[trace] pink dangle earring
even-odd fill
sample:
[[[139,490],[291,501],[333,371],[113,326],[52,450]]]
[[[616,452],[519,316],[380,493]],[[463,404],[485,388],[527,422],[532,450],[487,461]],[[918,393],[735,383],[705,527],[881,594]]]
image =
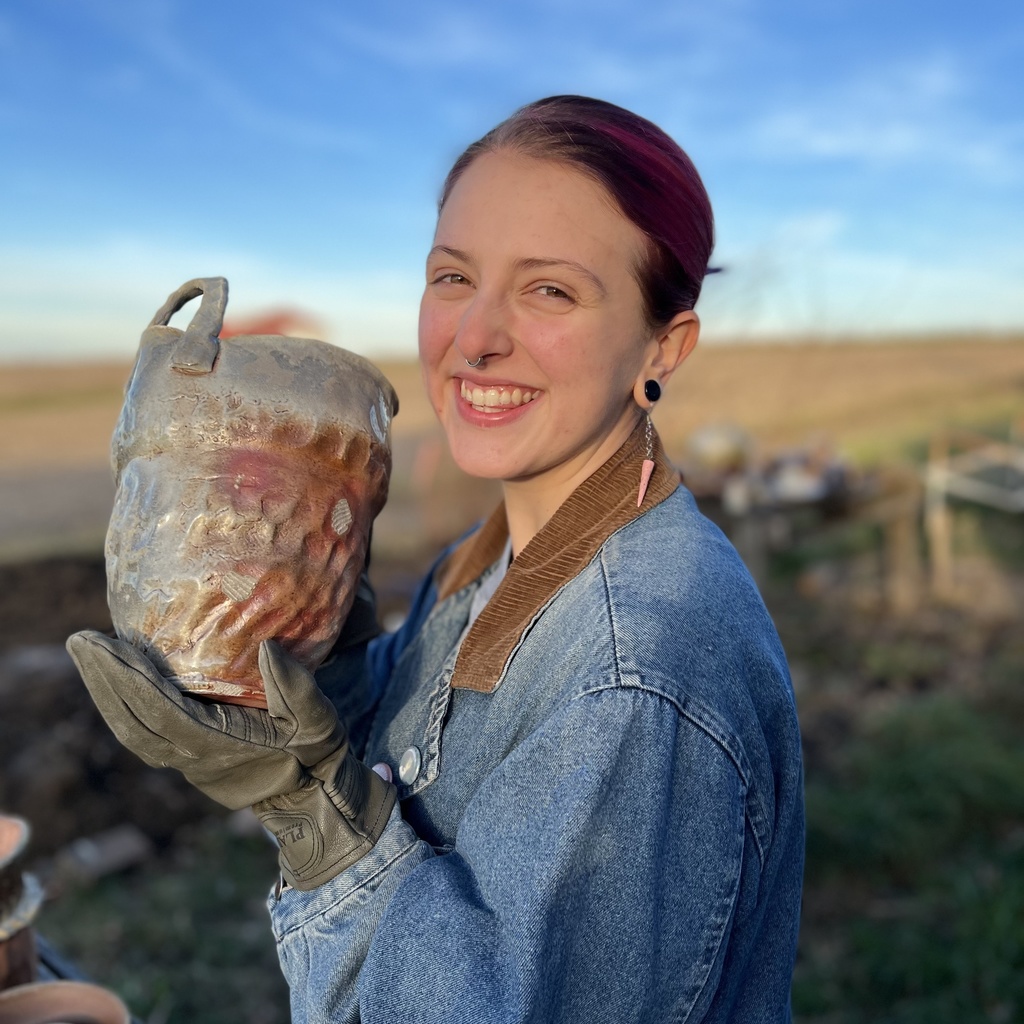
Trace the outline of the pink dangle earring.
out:
[[[655,465],[653,455],[653,429],[649,411],[646,415],[645,433],[646,447],[646,456],[643,460],[637,502],[637,508],[641,507]],[[644,395],[653,405],[661,396],[661,389],[657,380],[649,379],[644,383]]]

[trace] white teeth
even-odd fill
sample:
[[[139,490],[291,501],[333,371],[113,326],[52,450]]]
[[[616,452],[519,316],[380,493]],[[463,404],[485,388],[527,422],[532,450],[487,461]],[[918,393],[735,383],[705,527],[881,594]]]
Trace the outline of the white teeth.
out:
[[[503,387],[492,387],[485,389],[479,386],[469,384],[463,380],[460,384],[460,391],[462,398],[480,410],[499,410],[503,407],[517,407],[532,401],[538,396],[540,392],[530,392],[517,387],[510,391]]]

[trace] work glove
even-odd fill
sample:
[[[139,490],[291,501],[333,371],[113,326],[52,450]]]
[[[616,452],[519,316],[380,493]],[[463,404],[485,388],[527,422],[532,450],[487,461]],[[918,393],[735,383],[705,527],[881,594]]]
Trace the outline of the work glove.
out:
[[[381,835],[397,796],[394,788],[350,753],[346,731],[330,701],[321,693],[312,675],[271,640],[260,644],[259,664],[268,706],[266,710],[199,701],[180,692],[134,646],[93,631],[72,634],[66,645],[99,711],[120,741],[150,765],[178,768],[193,785],[224,806],[234,809],[250,806],[279,842],[279,861],[283,878],[296,889],[311,890],[365,856]]]

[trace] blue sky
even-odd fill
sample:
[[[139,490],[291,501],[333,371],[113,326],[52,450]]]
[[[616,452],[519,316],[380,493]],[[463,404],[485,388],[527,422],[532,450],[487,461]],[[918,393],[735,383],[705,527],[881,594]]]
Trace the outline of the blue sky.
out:
[[[1024,329],[1024,4],[824,0],[613,3],[595,0],[468,4],[141,0],[0,0],[0,360],[130,355],[147,320],[170,291],[189,277],[218,274],[230,278],[233,312],[243,315],[281,304],[301,306],[327,323],[332,340],[370,355],[414,352],[416,308],[439,184],[457,152],[525,101],[562,91],[596,95],[632,108],[660,124],[688,150],[704,177],[717,213],[719,276],[709,279],[699,308],[708,338],[976,329]]]

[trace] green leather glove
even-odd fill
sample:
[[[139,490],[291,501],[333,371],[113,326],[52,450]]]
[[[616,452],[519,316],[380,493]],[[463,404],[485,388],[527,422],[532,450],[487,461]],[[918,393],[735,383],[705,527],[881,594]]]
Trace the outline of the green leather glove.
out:
[[[364,856],[379,838],[396,799],[396,790],[350,753],[346,732],[331,702],[322,694],[311,674],[271,641],[260,644],[259,663],[268,705],[267,710],[203,702],[184,695],[130,644],[89,631],[72,635],[66,644],[99,711],[120,741],[150,765],[178,768],[194,786],[232,810],[250,806],[279,841],[281,873],[294,888],[312,890]]]

